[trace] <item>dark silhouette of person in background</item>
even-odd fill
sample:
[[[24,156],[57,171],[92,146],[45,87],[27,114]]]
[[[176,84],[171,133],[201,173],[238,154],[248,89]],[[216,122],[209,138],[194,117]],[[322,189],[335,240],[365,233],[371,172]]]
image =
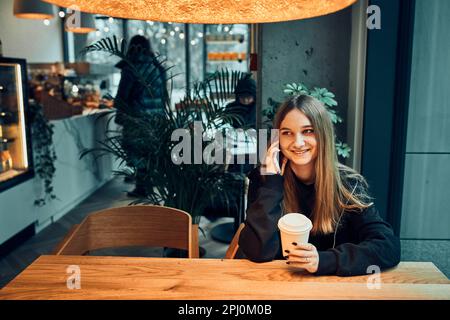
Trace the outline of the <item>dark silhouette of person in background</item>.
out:
[[[225,106],[225,110],[240,117],[241,122],[234,119],[229,121],[229,124],[236,129],[256,129],[256,84],[255,80],[251,78],[251,74],[247,74],[237,82],[234,92],[235,96],[235,100],[229,103]],[[231,212],[229,211],[227,202],[219,199],[214,199],[209,207],[204,211],[214,212],[223,216],[234,216],[237,220],[241,214],[242,208],[236,207],[231,208]],[[240,165],[237,161],[237,156],[233,155],[232,163],[228,167],[227,171],[237,173],[246,174],[253,169],[254,165],[250,163],[248,153],[245,157],[245,163]],[[237,184],[235,188],[243,188],[243,184]],[[236,200],[235,198],[235,203],[239,203],[240,194]]]
[[[128,158],[127,165],[136,169],[135,182],[135,189],[127,194],[130,196],[141,197],[146,197],[145,175],[146,173],[145,162],[141,160],[145,158],[145,141],[135,127],[130,119],[142,117],[146,114],[163,110],[167,96],[166,83],[166,73],[162,64],[158,59],[151,47],[150,41],[145,37],[140,35],[137,35],[131,38],[125,60],[120,61],[115,67],[121,69],[121,78],[115,100],[115,106],[117,110],[115,122],[122,126],[122,147]],[[143,83],[136,72],[142,75],[147,75],[146,83]]]
[[[241,128],[245,129],[252,128],[256,129],[256,83],[254,79],[253,80],[249,74],[243,78],[239,80],[234,91],[235,95],[235,101],[227,104],[225,108],[229,110],[233,109],[233,112],[237,112],[243,121],[242,125],[235,121],[231,121],[230,124],[235,128]]]

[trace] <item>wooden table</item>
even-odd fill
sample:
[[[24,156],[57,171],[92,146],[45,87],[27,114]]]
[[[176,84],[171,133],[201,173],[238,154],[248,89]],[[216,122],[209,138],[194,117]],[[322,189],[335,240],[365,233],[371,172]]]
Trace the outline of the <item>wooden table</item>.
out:
[[[283,261],[274,261],[266,263],[255,263],[245,260],[155,258],[72,256],[41,256],[4,288],[0,292],[0,299],[222,299],[226,300],[237,299],[373,299],[450,299],[450,281],[432,263],[422,262],[402,262],[398,267],[381,273],[381,289],[368,289],[367,284],[370,275],[351,277],[323,276],[319,277],[294,270]],[[67,279],[72,275],[66,271],[69,265],[77,265],[80,269],[80,289],[67,289]]]

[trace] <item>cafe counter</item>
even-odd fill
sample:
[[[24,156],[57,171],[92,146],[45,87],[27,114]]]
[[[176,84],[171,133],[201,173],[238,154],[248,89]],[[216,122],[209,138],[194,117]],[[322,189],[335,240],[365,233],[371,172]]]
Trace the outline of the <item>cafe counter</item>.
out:
[[[114,158],[109,155],[95,159],[93,153],[80,159],[80,153],[86,149],[97,147],[99,141],[103,140],[108,119],[115,113],[109,109],[84,109],[83,114],[64,119],[50,121],[54,126],[53,142],[57,158],[55,162],[56,172],[52,183],[57,199],[48,201],[42,206],[35,206],[35,200],[41,198],[44,193],[43,181],[39,179],[36,175],[32,178],[0,193],[0,245],[24,229],[33,229],[38,232],[64,215],[112,178],[112,172],[115,168]],[[114,126],[114,121],[109,121],[110,125]]]

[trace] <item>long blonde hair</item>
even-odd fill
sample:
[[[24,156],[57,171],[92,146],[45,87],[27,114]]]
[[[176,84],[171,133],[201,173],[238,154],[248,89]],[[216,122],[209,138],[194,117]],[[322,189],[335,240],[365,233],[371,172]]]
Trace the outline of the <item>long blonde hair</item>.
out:
[[[359,212],[371,206],[370,198],[367,193],[367,183],[363,177],[354,170],[338,162],[335,146],[335,137],[333,124],[327,110],[321,102],[311,96],[303,95],[298,95],[290,98],[281,105],[275,116],[273,124],[274,129],[280,129],[281,123],[289,112],[294,109],[301,111],[310,121],[313,127],[318,144],[318,153],[315,164],[315,201],[311,216],[313,224],[312,234],[326,234],[334,232],[341,213],[345,210]],[[283,205],[285,212],[300,212],[299,195],[300,191],[297,186],[296,176],[288,164],[284,173],[284,196]],[[349,181],[354,181],[359,186],[352,195],[354,185],[350,185]]]

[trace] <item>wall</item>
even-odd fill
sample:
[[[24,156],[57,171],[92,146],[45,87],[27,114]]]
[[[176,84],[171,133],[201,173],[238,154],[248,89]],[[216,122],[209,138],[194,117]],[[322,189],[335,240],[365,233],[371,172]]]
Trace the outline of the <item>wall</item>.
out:
[[[35,224],[37,232],[49,224],[55,221],[73,208],[111,178],[114,163],[112,157],[107,156],[95,161],[92,155],[79,160],[80,152],[86,148],[92,148],[98,146],[97,141],[103,139],[107,116],[97,121],[95,115],[88,116],[79,116],[68,119],[53,121],[54,126],[54,143],[57,157],[56,164],[56,174],[53,181],[53,186],[58,199],[50,202],[42,207],[36,207],[34,203],[35,199],[39,198],[43,190],[42,182],[36,177],[12,188],[0,193],[0,244],[15,234],[31,224]]]
[[[450,13],[450,2],[446,0],[436,0],[432,1],[416,0],[411,77],[410,102],[408,117],[407,143],[405,161],[404,190],[402,212],[401,237],[405,239],[450,239],[450,199],[449,195],[450,185],[450,145],[449,141],[450,133],[450,43],[448,33],[448,24]]]
[[[24,58],[29,62],[50,62],[63,61],[63,48],[62,39],[61,20],[58,16],[52,19],[49,26],[45,26],[42,20],[33,20],[16,18],[13,14],[13,6],[14,0],[0,0],[0,36],[3,46],[3,56],[10,57]]]
[[[309,19],[278,23],[263,24],[261,28],[261,76],[262,108],[267,107],[267,98],[272,98],[281,102],[284,96],[282,88],[285,83],[302,82],[309,87],[325,87],[336,94],[336,99],[339,105],[337,110],[340,116],[345,118],[347,113],[348,95],[349,89],[350,55],[352,8],[351,7],[330,15]],[[346,126],[338,127],[340,137],[346,137]]]

